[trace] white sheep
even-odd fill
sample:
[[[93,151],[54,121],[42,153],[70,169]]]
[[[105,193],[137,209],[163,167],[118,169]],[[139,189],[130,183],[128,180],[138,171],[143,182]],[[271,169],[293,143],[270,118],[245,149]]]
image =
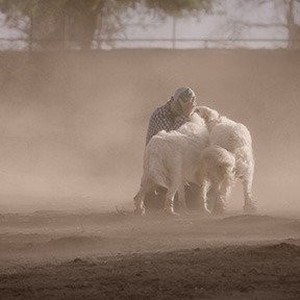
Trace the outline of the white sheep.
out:
[[[151,190],[159,186],[166,188],[165,211],[174,215],[173,202],[175,194],[178,190],[179,202],[183,208],[185,208],[184,185],[186,181],[198,184],[201,188],[201,192],[199,196],[199,200],[205,213],[210,213],[206,204],[207,182],[210,182],[221,195],[225,194],[221,187],[228,186],[227,181],[233,172],[234,163],[234,159],[230,153],[224,149],[218,146],[209,147],[209,134],[207,128],[203,119],[194,114],[192,120],[182,126],[176,131],[167,132],[162,130],[150,140],[145,150],[144,159],[143,174],[139,191],[134,198],[135,211],[140,214],[145,214],[144,199],[145,195]],[[220,183],[226,182],[225,185]]]
[[[205,121],[208,128],[210,140],[210,145],[217,145],[227,150],[233,155],[235,162],[234,174],[231,175],[235,180],[239,179],[242,181],[244,194],[244,211],[247,213],[252,213],[256,211],[256,206],[252,198],[252,187],[254,171],[254,162],[251,136],[247,128],[243,124],[234,122],[226,117],[220,115],[217,111],[205,106],[199,106],[196,110]],[[220,197],[219,191],[213,190],[214,197],[218,197],[215,203],[215,212],[220,213],[224,211],[226,203],[226,199],[232,186],[231,181],[228,181],[222,188],[224,192],[223,197]]]

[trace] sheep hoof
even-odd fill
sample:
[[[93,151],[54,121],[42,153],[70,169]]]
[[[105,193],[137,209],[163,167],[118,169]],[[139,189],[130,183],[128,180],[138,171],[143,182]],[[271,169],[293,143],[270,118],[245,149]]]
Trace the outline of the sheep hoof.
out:
[[[144,216],[145,214],[145,209],[139,208],[137,209],[135,209],[134,212],[136,215]]]
[[[174,216],[179,216],[179,214],[175,212],[174,211],[174,210],[169,208],[165,208],[164,211],[167,215]]]
[[[188,210],[186,206],[181,206],[179,209],[180,213],[187,215],[189,214]]]
[[[201,210],[201,214],[205,216],[210,216],[212,214],[211,211],[206,208],[204,208]]]
[[[224,214],[225,210],[225,206],[221,205],[215,205],[217,206],[213,209],[212,213],[215,215],[220,215]]]
[[[257,209],[255,205],[253,204],[247,204],[249,205],[245,205],[243,209],[245,214],[253,214],[257,213]]]

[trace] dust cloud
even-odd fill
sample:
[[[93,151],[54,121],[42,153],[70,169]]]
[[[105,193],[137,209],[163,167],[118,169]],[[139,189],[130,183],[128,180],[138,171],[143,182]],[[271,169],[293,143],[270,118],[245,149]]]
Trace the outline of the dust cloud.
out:
[[[0,163],[0,212],[33,212],[39,210],[101,211],[114,210],[115,206],[131,209],[131,199],[137,190],[142,170],[142,159],[148,119],[155,107],[167,101],[175,89],[180,86],[190,86],[196,91],[198,103],[216,108],[223,114],[246,125],[252,133],[256,162],[254,194],[261,211],[300,215],[299,187],[300,163],[299,149],[300,143],[300,101],[300,51],[268,50],[184,50],[180,51],[158,50],[120,50],[106,52],[34,53],[30,55],[23,53],[3,53],[0,57],[0,82],[1,86],[0,113],[1,130],[0,139],[1,158]],[[242,206],[242,191],[237,183],[229,202],[229,210],[240,210]]]
[[[63,295],[64,299],[197,299],[299,299],[300,217],[299,186],[300,164],[299,148],[300,140],[299,96],[300,92],[300,52],[279,50],[190,50],[180,51],[158,50],[120,50],[105,52],[93,52],[1,53],[0,60],[0,258],[1,298],[56,299]],[[168,100],[174,90],[180,86],[190,86],[196,91],[199,104],[211,106],[230,118],[245,124],[252,133],[256,165],[254,185],[254,196],[258,203],[259,215],[241,215],[243,203],[241,187],[238,183],[229,199],[228,212],[223,216],[202,216],[196,211],[169,218],[161,212],[143,217],[132,214],[132,199],[138,188],[142,169],[142,159],[149,116],[156,107]]]

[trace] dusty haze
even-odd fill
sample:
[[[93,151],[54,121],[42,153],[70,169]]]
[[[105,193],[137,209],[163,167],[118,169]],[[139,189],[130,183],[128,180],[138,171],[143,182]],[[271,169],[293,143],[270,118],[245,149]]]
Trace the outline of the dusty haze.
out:
[[[31,55],[20,53],[2,53],[0,57],[1,108],[0,113],[1,130],[0,139],[1,158],[0,179],[0,212],[33,212],[37,210],[54,210],[91,211],[114,210],[116,206],[131,209],[131,199],[137,190],[142,170],[142,159],[149,116],[157,105],[163,104],[178,86],[191,86],[197,94],[199,104],[211,106],[229,117],[246,125],[252,133],[256,160],[256,169],[254,185],[254,194],[262,212],[278,212],[295,216],[300,215],[299,186],[300,164],[299,146],[300,142],[300,52],[280,50],[273,51],[261,50],[185,50],[181,51],[159,50],[120,50],[105,52],[35,53]],[[242,206],[242,191],[237,185],[230,199],[230,210],[240,210]]]
[[[296,299],[300,298],[300,217],[299,186],[300,164],[299,148],[300,138],[299,100],[300,90],[300,51],[217,51],[119,50],[109,52],[21,53],[2,53],[0,57],[0,107],[0,166],[0,299],[105,299]],[[222,216],[202,216],[196,211],[169,218],[161,212],[140,217],[132,213],[132,198],[138,188],[142,170],[142,159],[149,116],[156,106],[166,102],[177,86],[191,86],[197,94],[199,104],[211,106],[229,117],[246,125],[252,133],[256,162],[254,193],[260,212],[252,216],[242,214],[242,189],[238,185],[230,197],[228,211]]]

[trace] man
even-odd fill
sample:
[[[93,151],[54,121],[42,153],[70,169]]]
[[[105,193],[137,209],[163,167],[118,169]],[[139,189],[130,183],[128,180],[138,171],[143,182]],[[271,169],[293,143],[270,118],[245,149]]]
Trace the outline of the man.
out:
[[[190,120],[190,117],[193,113],[194,109],[197,105],[196,100],[196,96],[193,90],[188,87],[182,87],[177,89],[169,101],[163,105],[155,109],[150,119],[146,139],[146,146],[152,137],[162,130],[169,131],[178,129],[182,125]],[[165,188],[159,188],[146,195],[144,202],[147,209],[159,209],[163,207],[165,195]],[[185,187],[186,199],[187,205],[190,207],[194,207],[198,196],[198,188],[195,184],[190,184]],[[176,206],[176,200],[175,202],[175,208]]]
[[[188,121],[191,114],[196,106],[196,97],[194,91],[190,88],[186,87],[182,87],[177,89],[174,94],[169,101],[165,104],[157,108],[153,113],[150,119],[148,129],[146,140],[146,146],[151,138],[160,131],[163,130],[169,131],[178,129],[182,125]]]

